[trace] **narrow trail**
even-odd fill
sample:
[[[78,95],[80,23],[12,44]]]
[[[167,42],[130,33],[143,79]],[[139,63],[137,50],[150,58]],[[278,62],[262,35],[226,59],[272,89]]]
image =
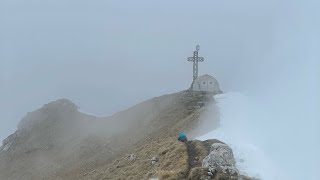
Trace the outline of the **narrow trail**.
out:
[[[191,171],[193,168],[202,167],[202,159],[210,153],[210,149],[212,144],[215,143],[222,143],[222,142],[218,140],[214,140],[210,139],[212,140],[200,141],[197,140],[189,141],[186,143],[188,155],[188,162],[189,166],[188,167],[188,171],[186,174],[186,178],[187,180],[190,176]]]
[[[192,142],[187,142],[186,145],[187,145],[188,155],[189,173],[191,168],[192,170],[193,166],[194,168],[197,162],[195,162],[197,155],[196,147],[194,143]]]
[[[186,173],[186,177],[184,178],[189,179],[191,171],[191,169],[195,167],[196,163],[195,160],[197,156],[196,146],[195,145],[192,141],[190,141],[186,142],[186,143],[188,155],[188,172]]]

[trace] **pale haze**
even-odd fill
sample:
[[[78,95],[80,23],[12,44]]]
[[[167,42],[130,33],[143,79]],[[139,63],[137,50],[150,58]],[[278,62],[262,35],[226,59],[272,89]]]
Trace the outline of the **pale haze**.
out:
[[[189,88],[192,80],[192,64],[186,60],[199,43],[201,47],[199,55],[205,58],[204,62],[199,63],[200,73],[214,75],[219,82],[222,90],[226,92],[239,92],[246,95],[252,103],[260,106],[249,112],[255,119],[246,122],[246,126],[240,126],[245,131],[250,131],[251,138],[279,165],[287,165],[286,172],[298,179],[298,175],[304,173],[306,179],[313,179],[320,168],[320,158],[317,153],[320,149],[320,124],[319,119],[320,93],[320,24],[319,1],[262,0],[264,1],[247,0],[169,1],[105,1],[101,0],[91,1],[78,0],[70,1],[57,0],[53,1],[31,0],[0,0],[0,140],[15,132],[17,124],[23,116],[49,102],[61,98],[69,99],[80,107],[83,111],[98,115],[109,115],[153,97],[176,92]],[[300,157],[299,153],[309,155],[305,158],[294,158]],[[303,166],[304,172],[298,170]],[[273,150],[279,146],[279,150]]]

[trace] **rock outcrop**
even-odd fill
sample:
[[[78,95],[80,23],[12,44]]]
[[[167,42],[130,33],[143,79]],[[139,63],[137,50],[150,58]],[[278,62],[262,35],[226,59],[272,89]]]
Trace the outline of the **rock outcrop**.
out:
[[[15,137],[16,139],[18,133],[16,132],[13,134],[12,134],[2,141],[2,145],[1,150],[6,151],[10,149],[13,144],[15,140]]]
[[[227,145],[226,144],[218,143],[214,143],[211,147],[209,155],[203,159],[202,166],[202,167],[207,168],[208,168],[208,174],[213,177],[220,173],[221,174],[226,174],[231,178],[238,178],[239,174],[238,170],[235,166],[235,161],[232,149]]]
[[[191,180],[249,180],[253,180],[252,178],[244,176],[239,174],[237,169],[235,166],[235,161],[232,150],[229,146],[222,142],[214,139],[215,140],[197,141],[192,141],[188,142],[189,160],[190,169],[188,179]]]
[[[202,165],[204,167],[209,168],[212,173],[215,173],[219,171],[226,173],[229,173],[237,175],[238,173],[237,169],[235,167],[235,161],[234,156],[232,150],[228,145],[220,143],[215,143],[211,146],[210,153],[206,158],[204,158]]]

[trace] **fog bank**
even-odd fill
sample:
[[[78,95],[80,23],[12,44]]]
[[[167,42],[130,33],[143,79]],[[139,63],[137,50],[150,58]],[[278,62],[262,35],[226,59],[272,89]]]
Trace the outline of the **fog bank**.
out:
[[[0,125],[0,139],[4,138],[14,131],[18,122],[27,112],[35,110],[50,101],[64,97],[74,102],[84,111],[100,115],[111,114],[152,97],[188,88],[192,79],[192,66],[186,59],[192,52],[196,44],[201,44],[200,56],[205,57],[205,62],[200,63],[200,74],[211,74],[219,80],[222,90],[239,92],[249,99],[250,104],[248,112],[250,116],[244,124],[249,138],[279,165],[286,165],[286,171],[299,177],[304,174],[312,179],[317,168],[319,146],[316,140],[320,138],[318,110],[319,106],[319,52],[320,46],[319,1],[272,0],[188,1],[163,1],[153,2],[144,0],[140,1],[69,1],[13,0],[0,2]],[[299,173],[302,166],[307,173]],[[274,152],[274,147],[280,147]]]

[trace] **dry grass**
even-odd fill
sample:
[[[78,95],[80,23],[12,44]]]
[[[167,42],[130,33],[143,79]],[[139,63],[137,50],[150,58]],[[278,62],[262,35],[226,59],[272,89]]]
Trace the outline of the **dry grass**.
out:
[[[132,152],[133,154],[137,155],[137,159],[130,162],[129,155],[118,159],[111,164],[99,169],[93,174],[87,176],[82,179],[126,179],[137,180],[154,178],[165,179],[180,179],[186,176],[188,171],[188,157],[187,148],[185,144],[180,142],[173,138],[166,138],[161,140],[152,142]],[[151,161],[152,157],[158,157],[158,162],[152,165]]]
[[[34,132],[32,137],[27,136],[16,144],[17,152],[12,151],[10,156],[7,155],[0,157],[0,179],[120,179],[148,179],[154,177],[160,176],[164,179],[173,178],[187,177],[190,168],[189,163],[188,151],[186,145],[180,142],[175,139],[179,132],[189,132],[198,125],[201,109],[195,109],[194,106],[201,99],[185,91],[177,93],[163,96],[151,99],[126,110],[106,118],[97,118],[77,112],[58,111],[55,106],[51,109],[43,108],[37,111],[45,115],[49,112],[49,118],[35,117],[31,117],[39,121],[45,128],[40,128],[41,131]],[[51,150],[32,151],[32,153],[24,153],[25,149],[32,150],[38,147],[45,147],[53,145]],[[37,157],[42,157],[50,160],[40,166],[38,164]],[[137,159],[131,162],[127,156],[132,153],[137,154]],[[154,156],[159,157],[159,162],[153,165],[150,159]],[[6,166],[1,166],[4,162]],[[195,136],[200,135],[192,133]],[[14,171],[19,168],[18,172]]]
[[[187,143],[178,142],[175,138],[165,138],[160,140],[154,141],[139,148],[132,152],[133,154],[137,155],[137,159],[134,161],[130,161],[129,156],[125,156],[116,160],[111,164],[97,170],[94,174],[85,177],[82,179],[125,179],[136,180],[156,178],[160,180],[170,180],[193,179],[199,179],[206,175],[207,170],[200,167],[201,165],[202,159],[209,154],[210,146],[214,143],[221,142],[217,140],[197,141],[190,141]],[[154,164],[151,163],[151,157],[158,157],[158,162]],[[199,161],[195,161],[196,158]]]
[[[172,171],[161,171],[157,172],[157,178],[160,180],[174,180],[185,179],[185,172],[183,172],[175,170],[170,170]]]

